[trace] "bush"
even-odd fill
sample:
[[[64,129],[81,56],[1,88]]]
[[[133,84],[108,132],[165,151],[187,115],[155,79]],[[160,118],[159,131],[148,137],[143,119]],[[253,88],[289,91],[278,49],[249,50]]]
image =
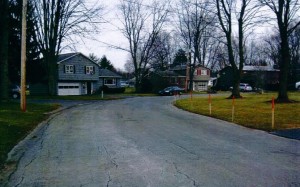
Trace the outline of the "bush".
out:
[[[98,93],[100,93],[102,91],[105,93],[124,93],[125,92],[125,88],[124,87],[110,88],[108,86],[104,85],[105,86],[101,86]]]

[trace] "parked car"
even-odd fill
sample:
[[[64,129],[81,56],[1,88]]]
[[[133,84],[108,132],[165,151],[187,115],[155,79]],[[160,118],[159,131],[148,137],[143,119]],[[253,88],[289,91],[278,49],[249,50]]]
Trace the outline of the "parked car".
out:
[[[240,86],[240,91],[243,92],[248,92],[253,91],[253,88],[247,83],[240,83],[240,84],[239,88]],[[231,90],[234,88],[232,87],[228,88]]]
[[[129,87],[129,85],[128,81],[120,81],[121,88],[122,87]]]
[[[299,92],[300,90],[300,81],[295,83],[295,87]]]
[[[16,99],[20,97],[21,89],[19,85],[13,85],[10,90],[10,94],[12,98]],[[30,94],[29,87],[30,86],[26,86],[26,95],[29,95]]]
[[[164,89],[159,91],[159,93],[158,91],[159,95],[169,95],[182,94],[184,91],[184,89],[177,86],[170,86],[172,87],[168,87]]]
[[[249,84],[245,83],[240,83],[240,91],[245,92],[249,92],[253,90],[253,89]]]

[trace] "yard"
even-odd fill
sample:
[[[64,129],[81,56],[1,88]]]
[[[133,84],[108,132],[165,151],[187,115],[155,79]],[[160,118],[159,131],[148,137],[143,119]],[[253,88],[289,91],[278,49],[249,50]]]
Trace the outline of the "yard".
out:
[[[285,104],[275,104],[274,130],[272,127],[272,97],[277,97],[277,93],[256,94],[252,93],[244,94],[242,99],[236,99],[234,102],[234,115],[233,122],[246,127],[268,131],[287,129],[296,128],[300,128],[300,92],[293,92],[289,94],[289,96],[293,103]],[[195,113],[203,115],[209,116],[227,121],[232,121],[232,109],[233,101],[225,98],[229,96],[217,96],[211,95],[211,113],[210,115],[208,97],[198,96],[194,96],[192,99],[190,98],[179,100],[176,101],[175,105],[179,108]]]

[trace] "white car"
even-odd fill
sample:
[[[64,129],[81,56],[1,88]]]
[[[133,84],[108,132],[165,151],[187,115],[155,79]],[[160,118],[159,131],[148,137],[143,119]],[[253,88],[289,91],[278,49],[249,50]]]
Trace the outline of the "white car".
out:
[[[121,81],[120,83],[121,87],[129,87],[129,85],[128,81]]]
[[[300,91],[300,81],[298,82],[295,83],[295,88]]]
[[[245,83],[240,83],[240,91],[247,92],[249,92],[253,90],[251,86],[249,84]]]

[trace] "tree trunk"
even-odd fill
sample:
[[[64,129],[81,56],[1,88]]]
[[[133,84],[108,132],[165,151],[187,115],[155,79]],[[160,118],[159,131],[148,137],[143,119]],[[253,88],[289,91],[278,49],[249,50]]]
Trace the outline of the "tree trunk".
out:
[[[288,88],[288,80],[290,61],[290,57],[288,41],[287,36],[283,36],[282,38],[281,47],[280,68],[279,87],[277,101],[280,102],[289,102],[288,93],[287,86]]]
[[[235,63],[235,61],[234,57],[232,44],[231,37],[230,35],[227,35],[227,39],[228,43],[227,45],[228,47],[229,61],[233,70],[233,78],[234,76],[233,83],[233,88],[231,96],[228,98],[234,98],[232,97],[238,98],[242,98],[242,96],[240,94],[240,89],[239,87],[241,75],[240,71],[237,67]]]
[[[233,88],[231,96],[228,98],[242,98],[242,96],[240,94],[240,89],[239,84],[240,86],[240,80],[241,76],[240,72],[237,68],[233,68],[233,75],[234,73],[233,78],[234,76],[233,83]]]
[[[9,36],[8,31],[8,1],[6,0],[1,0],[0,3],[1,8],[0,9],[1,10],[0,17],[0,26],[1,24],[0,31],[0,79],[0,98],[1,100],[5,100],[9,98],[9,87],[8,68],[8,40]]]
[[[48,87],[49,95],[53,96],[57,95],[57,87],[58,77],[57,62],[57,58],[55,54],[48,54],[47,58],[46,59],[47,66],[48,80]]]

